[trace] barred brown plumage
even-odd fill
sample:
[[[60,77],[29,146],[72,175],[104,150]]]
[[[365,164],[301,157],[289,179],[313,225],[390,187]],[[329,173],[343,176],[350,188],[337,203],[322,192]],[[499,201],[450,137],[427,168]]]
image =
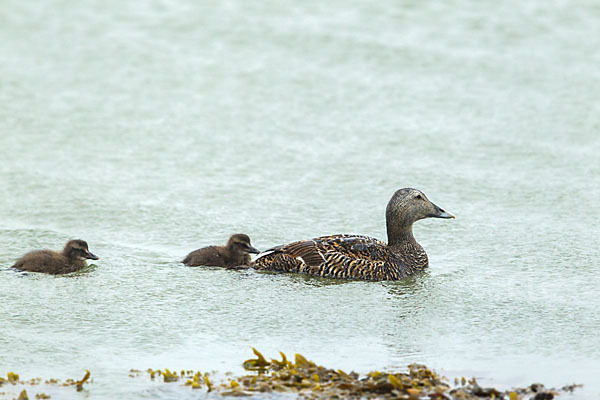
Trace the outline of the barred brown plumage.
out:
[[[430,217],[445,218],[455,217],[429,201],[421,191],[405,187],[395,192],[386,208],[386,216],[388,244],[367,236],[342,234],[318,237],[313,239],[294,242],[269,249],[254,262],[254,269],[261,270],[300,273],[331,278],[358,279],[379,281],[384,280],[399,280],[418,273],[428,267],[428,257],[421,245],[415,240],[412,231],[412,224],[421,219]]]

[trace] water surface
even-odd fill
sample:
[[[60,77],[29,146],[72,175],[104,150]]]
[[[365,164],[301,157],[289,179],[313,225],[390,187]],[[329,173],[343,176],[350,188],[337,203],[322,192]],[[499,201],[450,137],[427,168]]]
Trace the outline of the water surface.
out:
[[[75,3],[58,0],[34,3],[4,0],[0,20],[0,374],[14,370],[26,377],[80,377],[87,367],[95,379],[84,394],[56,389],[55,397],[96,399],[197,397],[176,385],[157,385],[127,376],[130,368],[177,368],[241,372],[240,362],[251,356],[250,345],[273,357],[277,351],[298,352],[326,366],[364,372],[422,362],[451,376],[477,376],[482,383],[510,387],[540,381],[551,387],[578,382],[586,386],[573,397],[588,398],[600,395],[595,373],[600,361],[598,298],[600,246],[600,162],[600,68],[600,9],[595,2],[528,2],[478,3],[461,0],[446,2],[211,2],[160,1],[113,3],[90,0]],[[429,254],[431,268],[425,275],[403,282],[339,282],[297,276],[183,267],[179,262],[189,251],[205,245],[224,243],[232,232],[248,233],[258,248],[326,234],[357,233],[386,239],[384,209],[396,188],[421,188],[436,204],[458,215],[456,220],[425,220],[415,224],[415,234]],[[66,277],[14,273],[7,268],[26,251],[39,248],[60,249],[69,238],[84,238],[100,259],[89,271]]]

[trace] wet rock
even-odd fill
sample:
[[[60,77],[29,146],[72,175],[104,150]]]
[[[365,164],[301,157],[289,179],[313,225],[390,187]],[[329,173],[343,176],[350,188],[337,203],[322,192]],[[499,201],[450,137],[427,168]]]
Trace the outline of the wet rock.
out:
[[[541,392],[537,393],[533,399],[536,400],[550,400],[554,399],[554,394],[551,392],[545,391],[547,392]]]

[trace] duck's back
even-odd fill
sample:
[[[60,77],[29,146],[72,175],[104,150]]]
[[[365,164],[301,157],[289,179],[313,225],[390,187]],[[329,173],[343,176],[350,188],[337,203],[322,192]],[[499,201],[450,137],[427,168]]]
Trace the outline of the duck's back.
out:
[[[31,272],[40,272],[52,274],[61,274],[73,272],[84,267],[85,263],[77,263],[70,260],[62,254],[49,250],[39,250],[28,253],[16,262],[12,267],[21,270]]]
[[[254,266],[257,270],[264,270],[302,273],[333,278],[376,280],[399,279],[401,278],[395,270],[388,268],[387,262],[395,258],[393,254],[385,243],[377,239],[359,235],[347,235],[343,234],[319,237],[311,240],[299,241],[267,250],[268,253],[260,257],[255,261]]]

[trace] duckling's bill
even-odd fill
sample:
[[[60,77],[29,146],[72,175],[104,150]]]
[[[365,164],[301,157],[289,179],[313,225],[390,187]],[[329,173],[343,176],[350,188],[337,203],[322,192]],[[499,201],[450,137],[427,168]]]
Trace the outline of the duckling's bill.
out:
[[[99,257],[92,253],[88,250],[87,249],[85,256],[84,256],[86,259],[97,260],[99,259]]]

